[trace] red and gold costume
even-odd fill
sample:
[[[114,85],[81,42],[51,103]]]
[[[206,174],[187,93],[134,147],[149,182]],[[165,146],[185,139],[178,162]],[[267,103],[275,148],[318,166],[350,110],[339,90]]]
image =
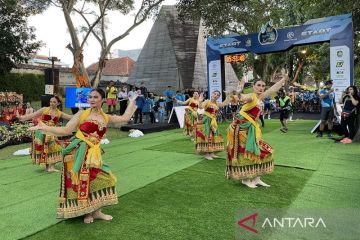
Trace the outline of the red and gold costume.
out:
[[[88,109],[80,116],[80,120],[77,133],[63,151],[63,161],[64,165],[62,171],[61,185],[59,202],[59,206],[57,210],[57,218],[71,218],[80,216],[94,211],[104,206],[117,204],[118,200],[115,187],[116,179],[112,174],[109,167],[102,160],[102,151],[100,148],[100,142],[106,131],[106,125],[108,121],[108,116],[102,112],[105,122],[105,126],[94,120],[90,120],[86,118],[91,114],[91,109]]]
[[[223,137],[218,131],[218,127],[216,118],[216,114],[219,109],[216,103],[214,103],[209,100],[205,103],[204,112],[203,114],[200,114],[199,113],[196,126],[196,141],[195,139],[196,146],[196,150],[199,152],[208,153],[220,151],[224,150]]]
[[[53,164],[62,161],[62,154],[61,156],[62,147],[60,142],[56,136],[48,135],[42,133],[42,132],[38,130],[33,134],[32,149],[32,162],[35,164]],[[50,108],[45,108],[40,118],[43,123],[49,126],[56,126],[61,116],[61,111],[57,110],[55,117],[50,114]]]
[[[194,99],[195,98],[190,98],[189,103],[186,109],[185,108],[184,123],[184,134],[187,135],[191,136],[195,136],[196,132],[197,111],[197,110],[199,106],[199,101]]]
[[[243,106],[240,112],[234,119],[231,125],[229,126],[227,134],[227,160],[226,177],[232,179],[237,179],[235,180],[253,178],[268,173],[272,173],[274,165],[272,156],[273,150],[271,146],[262,140],[261,130],[257,121],[260,115],[261,111],[260,105],[256,94],[253,94],[253,100]]]

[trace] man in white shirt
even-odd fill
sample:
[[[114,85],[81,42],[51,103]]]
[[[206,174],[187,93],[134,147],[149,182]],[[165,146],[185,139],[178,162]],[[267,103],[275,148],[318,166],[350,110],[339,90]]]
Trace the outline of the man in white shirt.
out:
[[[128,95],[126,86],[123,86],[118,94],[118,99],[120,107],[120,115],[123,115],[127,107],[128,97]]]

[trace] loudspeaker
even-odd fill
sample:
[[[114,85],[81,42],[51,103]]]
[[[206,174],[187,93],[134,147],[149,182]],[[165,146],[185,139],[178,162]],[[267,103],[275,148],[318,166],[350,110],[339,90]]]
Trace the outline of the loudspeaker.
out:
[[[48,107],[50,102],[50,99],[54,96],[52,95],[42,95],[41,98],[41,107]]]
[[[45,85],[53,85],[54,83],[53,84],[52,69],[50,68],[48,68],[44,70],[45,76],[44,74],[45,80]]]
[[[54,69],[54,72],[52,68],[48,68],[44,70],[45,81],[45,85],[54,85],[56,82],[58,85],[59,81],[59,69]],[[54,77],[53,75],[54,73]]]

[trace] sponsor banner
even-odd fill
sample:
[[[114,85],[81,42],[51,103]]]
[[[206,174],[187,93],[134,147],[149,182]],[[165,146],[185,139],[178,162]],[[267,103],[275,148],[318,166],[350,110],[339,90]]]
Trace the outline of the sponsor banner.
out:
[[[209,72],[208,70],[209,78],[209,87],[208,98],[212,97],[211,96],[211,93],[216,90],[220,91],[220,93],[222,93],[221,80],[221,64],[220,60],[212,60],[214,61],[210,61],[208,66]],[[218,100],[218,101],[222,101],[221,95],[220,97]]]
[[[283,209],[239,209],[236,214],[235,219],[235,239],[239,240],[258,239],[290,239],[317,240],[340,239],[354,240],[359,238],[360,234],[360,223],[357,219],[360,214],[360,208],[352,209]]]
[[[345,46],[333,46],[335,47],[330,47],[330,77],[333,81],[333,87],[335,91],[335,99],[337,103],[341,97],[342,93],[351,83],[351,73],[350,55],[350,51],[349,47]]]
[[[54,85],[45,85],[45,94],[52,95],[54,94]]]
[[[340,103],[339,102],[341,99],[342,94],[346,89],[349,85],[339,85],[341,86],[334,84],[333,89],[334,87],[335,99],[336,103]]]

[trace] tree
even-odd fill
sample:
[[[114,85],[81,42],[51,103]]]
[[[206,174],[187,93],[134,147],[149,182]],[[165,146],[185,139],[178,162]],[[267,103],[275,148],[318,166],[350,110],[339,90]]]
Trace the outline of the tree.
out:
[[[101,46],[101,50],[97,69],[94,77],[92,80],[93,86],[97,86],[99,83],[101,74],[106,64],[107,57],[110,51],[112,46],[117,42],[124,38],[135,28],[149,18],[153,16],[156,12],[159,6],[164,0],[143,0],[134,18],[133,24],[124,32],[109,41],[106,35],[107,23],[105,16],[100,19],[99,18],[99,23],[93,28],[91,29],[92,26],[89,21],[87,17],[88,12],[83,8],[79,10],[78,9],[74,9],[83,19],[86,23],[88,25],[82,28],[87,34],[91,32]],[[122,1],[113,1],[98,1],[97,5],[100,13],[104,13],[106,15],[107,12],[111,10],[119,11],[123,14],[128,14],[130,10],[134,8],[132,0],[125,4],[121,3]]]
[[[41,43],[35,40],[34,29],[27,26],[26,20],[30,13],[31,12],[24,8],[15,0],[0,0],[0,75],[3,75],[11,71],[12,68],[17,64],[27,62],[31,55],[40,47]]]
[[[124,15],[135,9],[135,0],[27,0],[23,0],[27,7],[34,8],[41,12],[50,5],[51,5],[61,8],[71,37],[71,42],[66,46],[73,53],[74,61],[72,71],[76,78],[77,85],[97,87],[99,83],[101,74],[106,62],[106,58],[111,49],[114,44],[127,36],[132,30],[154,14],[156,12],[157,8],[163,0],[142,0],[139,8],[134,18],[133,24],[124,32],[118,34],[118,36],[108,42],[106,35],[106,16],[111,10]],[[92,33],[99,42],[101,46],[101,50],[99,58],[98,70],[97,70],[94,78],[90,81],[83,62],[83,52],[84,46],[88,38]],[[85,22],[85,26],[80,24],[76,25],[73,19],[73,14],[79,14]],[[83,37],[79,38],[81,34]]]

